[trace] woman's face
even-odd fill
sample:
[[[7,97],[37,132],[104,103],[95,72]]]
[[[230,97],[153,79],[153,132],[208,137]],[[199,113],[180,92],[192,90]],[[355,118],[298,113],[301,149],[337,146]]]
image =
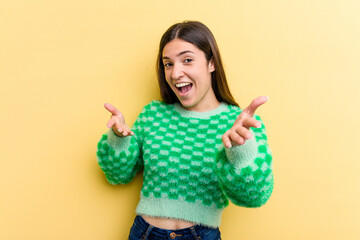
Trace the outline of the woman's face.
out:
[[[208,61],[205,56],[205,53],[192,44],[183,40],[176,38],[165,45],[162,55],[162,60],[164,65],[165,77],[167,82],[177,97],[184,108],[188,110],[202,112],[211,110],[217,107],[219,103],[215,96],[211,83],[211,73],[216,70],[212,60]]]

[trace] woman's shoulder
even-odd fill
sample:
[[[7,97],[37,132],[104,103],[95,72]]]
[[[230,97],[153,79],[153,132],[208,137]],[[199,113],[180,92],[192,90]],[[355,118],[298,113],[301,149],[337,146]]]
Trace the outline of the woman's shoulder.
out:
[[[230,115],[239,115],[242,111],[243,110],[239,107],[235,105],[226,104],[227,106],[229,116]]]
[[[228,105],[228,109],[231,111],[242,111],[242,109],[238,106],[225,103],[226,104]]]
[[[169,107],[170,106],[162,101],[158,100],[153,100],[144,106],[143,111],[144,112],[161,112],[165,110],[166,111]]]
[[[151,101],[143,107],[149,109],[165,108],[167,107],[167,104],[162,101],[158,100],[153,100]]]

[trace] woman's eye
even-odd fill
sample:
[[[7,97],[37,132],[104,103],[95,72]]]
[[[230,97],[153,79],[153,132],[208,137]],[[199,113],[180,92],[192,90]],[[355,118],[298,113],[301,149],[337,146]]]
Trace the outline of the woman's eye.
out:
[[[164,67],[170,67],[171,65],[171,63],[164,63]]]
[[[192,61],[192,59],[191,58],[187,58],[186,60],[185,58],[185,63],[188,63]]]

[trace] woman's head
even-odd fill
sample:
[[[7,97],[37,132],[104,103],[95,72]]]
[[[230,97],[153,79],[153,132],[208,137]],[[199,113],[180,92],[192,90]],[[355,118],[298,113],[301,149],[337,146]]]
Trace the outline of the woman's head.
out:
[[[166,80],[164,61],[163,56],[165,50],[170,47],[166,45],[176,39],[182,40],[193,45],[203,53],[208,64],[214,66],[214,71],[211,71],[211,87],[215,94],[216,98],[219,102],[225,102],[229,104],[238,106],[238,105],[232,96],[229,90],[218,47],[214,37],[210,30],[202,23],[195,21],[186,21],[184,22],[175,24],[168,29],[161,38],[157,62],[157,72],[161,96],[164,102],[169,104],[179,102],[178,98]]]

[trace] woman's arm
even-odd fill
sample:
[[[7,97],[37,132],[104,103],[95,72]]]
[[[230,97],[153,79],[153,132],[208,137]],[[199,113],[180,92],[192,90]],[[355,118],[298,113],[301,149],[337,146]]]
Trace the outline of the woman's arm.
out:
[[[268,101],[268,97],[262,96],[253,100],[250,105],[241,112],[230,129],[223,135],[222,140],[225,147],[220,152],[217,157],[217,169],[221,187],[227,197],[233,202],[238,205],[248,207],[259,207],[266,203],[272,193],[274,182],[272,168],[272,154],[267,142],[267,137],[265,127],[259,116],[253,115],[258,107]]]
[[[142,156],[142,148],[143,130],[146,119],[145,116],[146,109],[145,107],[136,120],[132,128],[132,132],[127,129],[128,134],[124,133],[125,129],[123,126],[123,131],[119,134],[114,134],[114,127],[110,126],[111,127],[107,133],[103,135],[98,143],[97,150],[97,156],[98,162],[106,177],[109,183],[114,184],[125,184],[131,181],[135,176],[138,171],[142,169],[143,165]]]
[[[217,157],[217,172],[220,182],[220,186],[226,196],[236,205],[247,207],[259,207],[265,204],[272,194],[274,183],[272,168],[272,154],[267,142],[267,137],[265,127],[259,116],[255,116],[254,118],[261,123],[261,127],[252,129],[250,130],[253,136],[245,142],[245,144],[229,148],[223,147]]]

